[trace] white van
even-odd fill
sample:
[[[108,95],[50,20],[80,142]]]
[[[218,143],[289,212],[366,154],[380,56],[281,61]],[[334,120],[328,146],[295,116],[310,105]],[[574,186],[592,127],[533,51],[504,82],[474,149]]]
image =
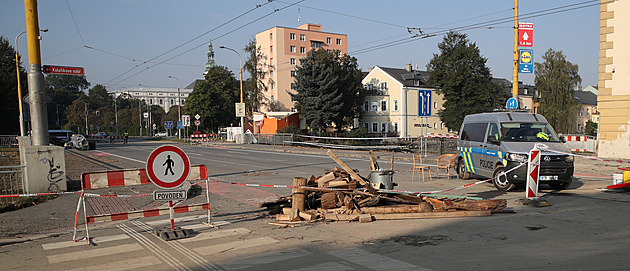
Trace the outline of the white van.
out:
[[[459,178],[467,180],[472,174],[488,178],[493,178],[493,184],[499,191],[507,191],[526,183],[527,165],[521,166],[507,174],[503,173],[520,165],[527,162],[529,152],[536,143],[543,143],[548,146],[548,150],[570,153],[563,137],[559,137],[543,116],[538,114],[517,112],[496,112],[469,115],[465,117],[460,130],[457,148],[458,152],[458,159],[457,170]],[[569,187],[573,179],[574,167],[574,156],[544,151],[543,150],[539,175],[540,183],[547,184],[554,189],[565,189]]]

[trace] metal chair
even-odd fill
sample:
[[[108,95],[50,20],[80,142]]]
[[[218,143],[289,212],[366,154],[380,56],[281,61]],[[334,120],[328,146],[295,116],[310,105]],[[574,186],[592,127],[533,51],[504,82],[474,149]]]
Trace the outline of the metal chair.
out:
[[[421,154],[414,154],[413,156],[414,164],[412,170],[412,182],[413,182],[415,175],[416,170],[420,171],[421,177],[422,175],[422,179],[423,183],[425,181],[424,176],[424,171],[428,171],[430,179],[432,182],[431,170],[430,166],[426,165],[423,165],[422,161],[422,157]]]
[[[437,159],[437,164],[436,177],[439,178],[440,171],[441,169],[445,170],[448,179],[450,179],[450,170],[451,168],[455,170],[456,166],[455,164],[457,159],[457,155],[455,154],[446,154],[439,156]]]

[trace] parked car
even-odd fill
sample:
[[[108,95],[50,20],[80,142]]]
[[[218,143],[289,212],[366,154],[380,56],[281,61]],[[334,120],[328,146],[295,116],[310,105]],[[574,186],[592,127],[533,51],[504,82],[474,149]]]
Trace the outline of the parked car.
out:
[[[90,134],[90,137],[108,138],[106,137],[108,137],[107,133],[103,132],[100,132],[96,133]]]
[[[167,137],[168,135],[168,133],[166,132],[159,132],[155,134],[155,137]]]

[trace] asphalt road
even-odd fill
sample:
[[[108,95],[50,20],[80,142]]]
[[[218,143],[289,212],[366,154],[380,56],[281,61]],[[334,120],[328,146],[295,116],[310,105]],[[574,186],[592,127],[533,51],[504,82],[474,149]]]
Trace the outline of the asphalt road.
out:
[[[149,229],[165,226],[167,222],[164,217],[100,223],[89,230],[95,246],[72,242],[69,234],[0,247],[0,260],[5,268],[11,270],[85,270],[112,269],[157,270],[533,270],[626,270],[630,260],[627,256],[630,219],[626,214],[630,211],[630,200],[627,193],[606,193],[595,190],[611,183],[610,179],[580,176],[569,189],[564,191],[541,190],[540,197],[551,203],[551,207],[536,207],[518,204],[525,192],[498,193],[489,183],[448,192],[453,195],[508,199],[508,207],[515,209],[515,214],[495,214],[489,217],[376,221],[371,223],[346,222],[326,223],[322,222],[291,228],[282,228],[268,223],[275,220],[262,217],[256,205],[274,195],[288,195],[289,189],[257,188],[238,186],[225,187],[211,196],[213,222],[219,228],[210,228],[201,223],[207,219],[202,213],[181,215],[177,225],[193,228],[198,234],[187,239],[165,242],[149,233]],[[291,184],[293,177],[319,176],[337,164],[320,150],[284,152],[282,148],[268,147],[274,150],[240,148],[237,144],[205,147],[180,146],[195,164],[206,164],[211,179],[252,184]],[[397,160],[393,166],[397,171],[393,178],[400,190],[431,191],[456,187],[476,181],[443,178],[423,181],[411,180],[411,161]],[[131,143],[127,145],[101,145],[88,155],[109,155],[123,157],[128,167],[143,167],[149,153],[162,143]],[[369,172],[369,160],[364,153],[344,153],[343,160],[364,176]],[[389,168],[389,154],[381,154],[379,162],[383,168]],[[396,154],[397,159],[405,158],[411,154]]]

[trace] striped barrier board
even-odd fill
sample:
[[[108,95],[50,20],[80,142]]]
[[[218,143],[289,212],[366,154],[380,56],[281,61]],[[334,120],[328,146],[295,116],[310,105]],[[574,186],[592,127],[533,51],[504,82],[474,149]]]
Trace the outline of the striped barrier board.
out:
[[[95,172],[82,173],[81,178],[81,184],[83,189],[91,189],[115,187],[135,185],[146,184],[150,183],[145,168],[140,169],[130,169],[109,171]],[[198,180],[205,180],[207,177],[207,169],[205,165],[193,165],[191,168],[190,173],[187,180],[191,181]]]
[[[210,140],[208,139],[209,135],[207,134],[192,134],[194,135],[190,135],[190,138],[191,142],[207,142]]]
[[[457,137],[459,136],[450,134],[432,133],[427,133],[426,135],[427,137],[442,138],[459,138]]]
[[[119,213],[100,215],[87,216],[87,223],[90,224],[98,222],[104,222],[117,221],[138,218],[158,216],[165,215],[169,215],[169,207],[162,207],[153,209],[141,210]],[[177,206],[173,207],[175,213],[184,213],[196,211],[209,210],[209,203],[202,203],[200,204],[193,204],[189,205]]]

